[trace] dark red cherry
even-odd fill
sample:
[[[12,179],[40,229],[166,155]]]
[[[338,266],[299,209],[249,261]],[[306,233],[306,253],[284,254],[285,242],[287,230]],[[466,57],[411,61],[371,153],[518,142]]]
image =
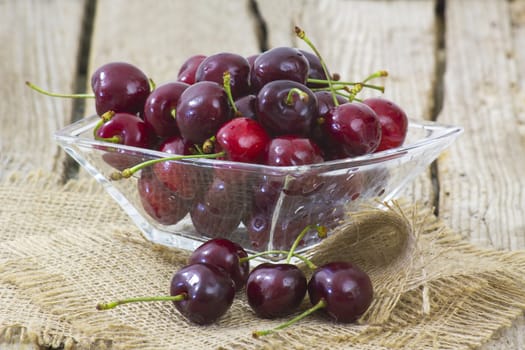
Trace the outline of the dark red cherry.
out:
[[[196,77],[195,77],[197,69],[200,64],[206,57],[205,55],[193,55],[186,60],[182,65],[179,70],[177,80],[184,83],[191,85],[196,82]]]
[[[288,135],[290,136],[282,136],[273,138],[269,144],[265,164],[275,166],[288,166],[312,164],[324,162],[320,149],[314,142],[307,138]]]
[[[338,322],[345,323],[355,322],[369,307],[373,299],[373,287],[369,276],[357,266],[348,262],[331,262],[316,269],[308,284],[308,293],[312,304],[315,305],[323,300],[325,304],[324,311],[333,319]]]
[[[261,163],[265,160],[266,156],[267,147],[270,141],[270,138],[265,129],[255,120],[243,117],[239,117],[231,120],[223,125],[218,131],[216,135],[216,152],[226,151],[226,159],[234,161],[252,163]]]
[[[303,50],[299,50],[305,57],[308,61],[309,64],[308,79],[315,79],[326,80],[327,78],[322,67],[320,60],[317,55],[309,51]],[[307,82],[307,86],[311,88],[327,87],[329,85],[326,83],[315,83]]]
[[[147,168],[142,171],[137,183],[139,196],[144,209],[155,221],[165,225],[173,225],[180,221],[188,212],[188,202],[184,200],[171,191],[158,180],[150,168]]]
[[[222,86],[217,83],[208,81],[202,81],[194,84],[189,87],[182,93],[177,106],[177,113],[176,120],[181,136],[185,139],[195,144],[201,144],[210,137],[215,135],[219,128],[226,122],[232,118],[233,113],[229,103],[227,95]]]
[[[269,133],[274,136],[283,135],[290,135],[309,136],[312,130],[313,124],[317,117],[317,99],[312,91],[304,85],[290,80],[278,80],[267,83],[259,92],[257,96],[256,111],[258,120]]]
[[[189,85],[181,82],[170,82],[157,87],[154,91],[152,91],[146,100],[144,110],[144,120],[159,137],[168,137],[178,135],[178,130],[175,118],[176,107],[179,99],[182,93]]]
[[[245,202],[243,190],[244,185],[233,178],[222,178],[215,176],[208,190],[204,194],[201,199],[195,201],[194,206],[190,209],[190,213],[193,225],[197,232],[209,237],[228,237],[239,225],[244,214]]]
[[[297,49],[289,47],[276,47],[262,53],[255,59],[251,73],[251,84],[255,91],[260,90],[263,86],[272,81],[279,80],[291,80],[305,85],[309,71],[309,66],[308,61],[303,54]]]
[[[233,98],[235,99],[248,94],[250,91],[249,79],[250,71],[250,65],[246,58],[235,53],[223,52],[209,56],[202,61],[197,69],[195,77],[197,81],[213,81],[221,85],[223,84],[224,78],[223,76],[225,72],[230,72],[230,85]]]
[[[152,131],[144,121],[136,115],[128,113],[115,113],[110,119],[102,124],[99,128],[95,130],[95,139],[104,140],[111,142],[129,146],[144,148],[149,148],[153,145],[154,139]]]
[[[139,69],[133,65],[123,62],[113,62],[100,66],[94,73],[91,78],[91,86],[95,96],[96,111],[99,116],[108,111],[123,112],[134,114],[142,113],[144,108],[144,104],[150,92],[150,87],[148,77]]]
[[[252,94],[250,94],[239,98],[234,102],[240,116],[252,119],[257,119],[256,112],[256,96]]]
[[[293,264],[282,263],[282,264],[263,263],[254,268],[249,275],[246,285],[246,294],[248,302],[250,306],[258,316],[265,318],[273,318],[287,316],[298,308],[305,296],[307,288],[307,281],[303,272]]]
[[[381,126],[378,118],[375,112],[368,106],[359,102],[353,102],[351,103],[345,103],[331,109],[325,117],[322,126],[325,139],[333,153],[339,158],[358,156],[374,152],[378,147],[381,140]]]
[[[367,105],[375,111],[380,121],[382,132],[381,141],[375,152],[398,147],[402,145],[406,137],[408,125],[408,119],[406,113],[398,105],[391,101],[383,98],[368,98],[362,102]]]
[[[189,320],[197,324],[203,325],[213,323],[227,312],[233,302],[235,291],[235,287],[233,282],[229,275],[221,268],[210,264],[202,263],[196,263],[184,267],[175,273],[171,281],[170,293],[172,296],[181,295],[186,297],[182,300],[173,302],[178,311]]]
[[[225,270],[232,279],[237,291],[243,288],[248,277],[249,271],[249,262],[247,259],[240,263],[240,259],[248,257],[248,254],[240,245],[225,238],[215,238],[207,241],[193,251],[189,258],[188,264],[199,263],[206,263],[217,266]]]

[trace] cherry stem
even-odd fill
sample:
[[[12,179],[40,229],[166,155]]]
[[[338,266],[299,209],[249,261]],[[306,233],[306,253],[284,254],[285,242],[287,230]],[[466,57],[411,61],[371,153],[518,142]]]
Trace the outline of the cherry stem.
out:
[[[293,244],[288,253],[287,260],[286,258],[286,263],[290,263],[291,259],[294,255],[295,250],[308,231],[309,231],[314,228],[316,229],[320,238],[322,238],[326,237],[327,232],[325,227],[320,225],[314,225],[310,224],[312,225],[307,225],[299,234],[296,238]]]
[[[373,79],[381,77],[386,77],[388,76],[388,72],[385,70],[380,70],[378,71],[373,73],[366,78],[362,83],[365,83]]]
[[[172,108],[170,112],[170,115],[174,118],[172,119],[176,119],[176,108]]]
[[[384,92],[384,86],[369,84],[368,84],[364,82],[344,82],[346,81],[341,82],[337,81],[338,82],[333,82],[333,89],[336,90],[344,89],[345,86],[350,85],[352,86],[361,84],[363,88],[368,88]],[[327,83],[327,80],[321,79],[316,79],[310,78],[306,81],[312,83],[324,84]],[[313,88],[312,91],[321,91],[326,90],[326,88]]]
[[[67,94],[51,92],[44,89],[28,81],[26,81],[26,85],[32,89],[42,94],[53,97],[68,98],[95,98],[95,94]]]
[[[298,88],[291,88],[288,93],[287,96],[285,103],[290,106],[294,104],[293,96],[298,96],[301,101],[307,102],[309,97],[307,93],[302,90]]]
[[[270,251],[266,251],[250,255],[251,256],[244,257],[239,259],[240,264],[250,260],[256,258],[267,255],[276,254],[289,254],[289,251],[283,250],[268,250]],[[293,256],[301,260],[306,264],[309,269],[316,270],[317,266],[304,256],[293,252]]]
[[[252,334],[253,337],[256,338],[274,333],[287,327],[301,320],[310,315],[318,310],[325,308],[327,305],[325,300],[321,299],[319,302],[312,307],[295,317],[287,321],[272,329],[256,331],[255,330]]]
[[[226,92],[229,102],[236,116],[240,115],[239,114],[238,108],[235,104],[231,90],[231,75],[229,71],[225,71],[223,74],[223,87]]]
[[[155,82],[152,80],[154,79],[148,78],[149,88],[150,86],[150,91],[151,93],[154,89],[155,91],[156,86]]]
[[[186,293],[182,293],[174,296],[163,296],[145,297],[141,297],[124,299],[106,303],[100,303],[96,305],[96,310],[105,310],[112,309],[120,305],[129,303],[138,302],[162,301],[175,301],[173,302],[182,301],[188,298]]]
[[[227,154],[224,151],[216,153],[208,154],[187,155],[183,155],[167,157],[159,158],[146,161],[129,168],[123,169],[125,170],[115,172],[110,175],[110,179],[116,181],[124,178],[128,178],[138,171],[148,166],[154,165],[154,164],[166,161],[171,161],[187,159],[213,159],[221,157]]]
[[[97,133],[100,128],[103,124],[111,119],[116,113],[113,111],[109,110],[101,115],[99,120],[93,131],[93,136],[94,134],[95,139],[100,140],[105,140],[105,139],[97,137]]]
[[[217,137],[213,136],[203,142],[201,150],[203,154],[210,154],[214,152],[215,146],[216,138]]]
[[[315,46],[306,35],[306,33],[300,27],[296,26],[295,27],[295,31],[296,35],[308,45],[314,52],[319,59],[324,73],[327,78],[326,82],[328,83],[331,93],[332,91],[332,96],[335,107],[339,105],[336,95],[333,90],[332,81],[331,77],[329,73],[326,65],[320,53]]]

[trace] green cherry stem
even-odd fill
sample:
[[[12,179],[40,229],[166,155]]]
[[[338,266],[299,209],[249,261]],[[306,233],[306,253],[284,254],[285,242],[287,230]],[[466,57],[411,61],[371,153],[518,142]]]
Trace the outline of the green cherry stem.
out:
[[[332,90],[332,95],[333,101],[335,106],[339,106],[339,102],[338,102],[335,94],[333,91],[332,80],[324,60],[321,55],[320,53],[315,46],[306,35],[306,34],[303,29],[297,26],[295,26],[295,32],[298,37],[302,40],[312,49],[319,59],[324,73],[327,78],[327,82],[331,92]]]
[[[68,98],[95,98],[95,94],[67,94],[51,92],[44,89],[28,81],[25,81],[26,85],[32,89],[42,94],[53,97]]]
[[[226,92],[228,99],[229,102],[234,112],[235,116],[239,116],[239,112],[237,107],[235,104],[231,90],[231,75],[229,71],[225,71],[223,74],[223,87]]]
[[[366,78],[362,83],[365,83],[373,79],[382,77],[386,77],[388,76],[388,72],[385,70],[380,70],[378,71],[373,73]]]
[[[309,97],[307,93],[302,90],[298,88],[291,88],[288,93],[286,98],[285,103],[290,106],[294,104],[293,96],[298,96],[301,101],[307,102]]]
[[[314,225],[310,224],[312,225],[307,225],[299,234],[296,238],[288,253],[287,260],[286,258],[286,263],[290,263],[291,260],[294,255],[295,250],[308,231],[309,231],[314,228],[316,229],[320,238],[322,238],[326,237],[327,232],[325,227],[320,225]]]
[[[128,178],[138,171],[144,168],[161,162],[188,159],[212,159],[219,158],[226,155],[224,151],[216,153],[208,154],[186,155],[158,158],[146,161],[129,168],[123,169],[125,170],[115,172],[110,175],[110,180],[117,181],[124,178]]]
[[[289,254],[289,251],[283,250],[271,250],[267,251],[261,252],[245,257],[239,259],[239,263],[241,263],[263,256],[275,254]],[[293,253],[293,257],[295,257],[299,259],[304,262],[309,269],[314,270],[318,267],[317,266],[304,256],[296,253]]]
[[[272,329],[255,331],[252,334],[253,337],[256,338],[274,333],[287,327],[305,318],[318,310],[325,308],[327,305],[323,298],[317,304],[295,317],[287,321]]]
[[[96,310],[105,310],[112,309],[120,305],[128,303],[138,302],[161,301],[182,301],[187,299],[187,294],[183,293],[178,295],[172,296],[163,296],[145,297],[141,297],[124,299],[106,303],[100,303],[96,305]]]
[[[332,82],[334,90],[338,90],[342,89],[346,86],[350,85],[351,86],[359,85],[360,84],[364,88],[368,88],[380,91],[380,92],[384,92],[384,86],[369,84],[365,82],[354,82],[338,81],[336,82]],[[313,83],[324,84],[328,83],[328,80],[321,79],[317,79],[309,78],[306,82]],[[314,91],[326,90],[326,88],[315,88],[311,90]]]

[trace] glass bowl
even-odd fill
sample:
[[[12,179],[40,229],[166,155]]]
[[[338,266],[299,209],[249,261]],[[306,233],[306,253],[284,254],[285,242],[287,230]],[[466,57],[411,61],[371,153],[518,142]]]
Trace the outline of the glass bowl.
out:
[[[91,116],[74,123],[54,133],[58,144],[96,179],[118,203],[140,229],[148,240],[158,244],[189,250],[193,250],[208,239],[219,236],[238,242],[250,254],[270,250],[288,250],[301,230],[308,225],[321,225],[327,228],[328,234],[350,213],[359,209],[365,201],[377,206],[396,197],[402,188],[428,167],[433,160],[461,134],[463,128],[428,122],[410,121],[406,140],[402,147],[358,157],[304,166],[277,167],[209,159],[192,159],[164,162],[143,169],[127,179],[110,180],[111,173],[151,159],[173,156],[166,153],[94,140],[93,129],[99,120],[99,116]],[[314,228],[302,240],[296,252],[305,254],[321,241]],[[177,183],[170,191],[158,179]],[[266,255],[267,260],[279,260],[286,255]]]

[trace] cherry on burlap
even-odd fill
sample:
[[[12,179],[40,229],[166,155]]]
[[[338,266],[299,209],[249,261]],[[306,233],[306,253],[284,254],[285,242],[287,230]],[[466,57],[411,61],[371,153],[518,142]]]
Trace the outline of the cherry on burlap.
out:
[[[187,253],[152,245],[144,240],[138,230],[109,196],[93,180],[71,181],[64,186],[53,176],[36,173],[28,177],[13,176],[0,185],[0,343],[22,342],[67,349],[308,349],[459,349],[474,348],[484,343],[500,329],[510,325],[525,309],[525,251],[509,252],[482,249],[468,244],[434,217],[428,208],[391,203],[386,210],[368,209],[354,215],[318,248],[313,261],[318,264],[337,259],[353,261],[363,267],[371,276],[376,292],[372,306],[357,325],[335,324],[321,314],[314,315],[281,332],[258,339],[251,337],[252,330],[274,327],[284,320],[262,320],[254,316],[241,292],[236,298],[231,309],[218,323],[210,326],[197,326],[189,323],[178,314],[171,303],[128,304],[112,310],[98,311],[94,308],[98,302],[130,297],[167,294],[171,275],[186,262]],[[309,306],[306,298],[301,311]]]

